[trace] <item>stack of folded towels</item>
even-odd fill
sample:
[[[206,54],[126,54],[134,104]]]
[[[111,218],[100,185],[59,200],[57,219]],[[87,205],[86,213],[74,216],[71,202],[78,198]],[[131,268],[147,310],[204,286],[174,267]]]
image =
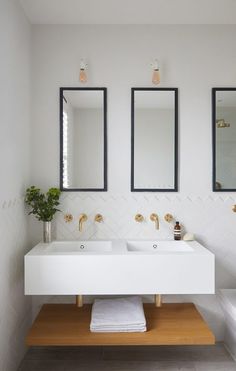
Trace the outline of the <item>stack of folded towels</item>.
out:
[[[144,313],[142,301],[140,297],[136,296],[131,297],[112,299],[96,299],[93,305],[92,310],[92,316],[90,326],[90,331],[93,332],[146,332],[146,321]]]

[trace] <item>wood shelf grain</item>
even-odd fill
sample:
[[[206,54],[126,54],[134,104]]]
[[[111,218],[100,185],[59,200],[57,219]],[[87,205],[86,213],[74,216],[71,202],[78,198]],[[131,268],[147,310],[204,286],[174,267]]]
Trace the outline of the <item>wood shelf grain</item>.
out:
[[[89,328],[91,315],[91,305],[84,305],[81,309],[73,304],[47,304],[43,305],[27,336],[26,341],[27,345],[32,346],[84,346],[147,345],[192,345],[215,344],[215,339],[213,334],[203,319],[193,303],[167,303],[158,309],[154,304],[144,304],[145,315],[147,322],[147,332],[143,333],[91,333]]]

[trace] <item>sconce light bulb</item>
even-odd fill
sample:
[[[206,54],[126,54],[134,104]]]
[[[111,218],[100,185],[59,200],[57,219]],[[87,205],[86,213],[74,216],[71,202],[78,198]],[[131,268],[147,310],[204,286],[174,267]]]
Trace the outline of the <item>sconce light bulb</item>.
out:
[[[159,62],[156,58],[151,64],[152,70],[153,70],[152,79],[152,83],[156,85],[160,83],[160,75],[159,66]]]
[[[80,82],[84,83],[87,82],[87,76],[84,68],[80,68],[80,72],[79,77]]]
[[[153,70],[152,83],[156,85],[160,83],[160,72],[158,68],[156,68]]]
[[[87,82],[87,75],[85,71],[87,69],[87,65],[84,59],[81,59],[80,64],[80,69],[79,78],[80,82],[85,83]]]

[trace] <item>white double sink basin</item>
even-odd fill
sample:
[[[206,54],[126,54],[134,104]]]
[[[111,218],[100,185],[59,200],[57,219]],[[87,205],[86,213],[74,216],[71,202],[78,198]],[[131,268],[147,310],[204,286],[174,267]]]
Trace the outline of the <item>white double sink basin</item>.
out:
[[[49,244],[37,244],[25,257],[25,295],[104,295],[149,294],[213,294],[215,290],[215,262],[213,254],[196,241],[131,241],[116,240],[112,241],[56,241]]]
[[[77,254],[82,253],[82,254],[91,252],[97,254],[101,254],[109,252],[117,253],[118,252],[141,252],[145,253],[172,252],[193,252],[193,248],[188,244],[184,241],[129,241],[117,241],[56,241],[44,246],[44,253],[49,254],[53,253],[54,254],[60,253],[64,254],[73,253]]]

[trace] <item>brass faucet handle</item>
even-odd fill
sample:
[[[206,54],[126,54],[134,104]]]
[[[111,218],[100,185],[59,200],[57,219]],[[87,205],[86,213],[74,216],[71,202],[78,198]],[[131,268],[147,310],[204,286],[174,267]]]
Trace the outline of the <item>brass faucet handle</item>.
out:
[[[236,212],[236,205],[233,205],[232,210],[234,212]]]
[[[102,215],[98,213],[98,214],[95,215],[94,221],[99,223],[103,222],[103,216]]]
[[[135,221],[140,223],[141,222],[145,221],[144,220],[144,218],[142,214],[136,214],[135,217]]]
[[[68,213],[64,215],[64,220],[67,224],[68,223],[72,222],[73,218],[73,215],[69,213]]]
[[[173,221],[174,218],[172,217],[174,216],[169,213],[167,213],[164,217],[165,221],[169,223]]]

